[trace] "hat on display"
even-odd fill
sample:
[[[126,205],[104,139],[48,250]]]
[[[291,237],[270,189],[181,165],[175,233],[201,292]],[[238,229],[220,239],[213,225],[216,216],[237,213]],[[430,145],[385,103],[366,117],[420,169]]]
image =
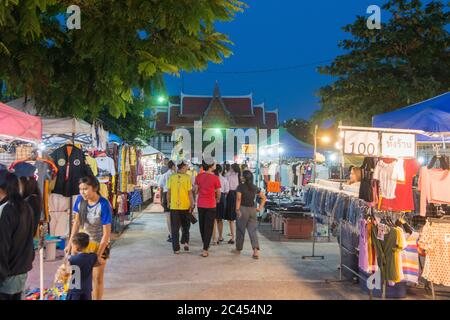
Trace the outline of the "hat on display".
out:
[[[30,164],[25,162],[22,162],[14,166],[14,172],[18,178],[25,177],[35,177],[36,167]]]

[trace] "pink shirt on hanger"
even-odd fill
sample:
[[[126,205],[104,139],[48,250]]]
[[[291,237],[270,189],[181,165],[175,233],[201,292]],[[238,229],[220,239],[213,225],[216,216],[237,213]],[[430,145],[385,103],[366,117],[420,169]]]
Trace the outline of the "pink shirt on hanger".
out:
[[[449,170],[437,169],[429,169],[426,166],[421,168],[418,184],[419,191],[421,191],[420,202],[420,216],[426,216],[426,207],[427,203],[446,204],[450,204],[450,177]]]

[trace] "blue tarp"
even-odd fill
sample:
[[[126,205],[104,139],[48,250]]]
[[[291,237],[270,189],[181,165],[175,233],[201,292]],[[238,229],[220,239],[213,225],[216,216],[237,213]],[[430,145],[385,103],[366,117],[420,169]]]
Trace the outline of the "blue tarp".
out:
[[[387,128],[393,128],[417,130],[421,130],[432,133],[446,133],[450,132],[450,92],[449,92],[422,102],[387,113],[374,116],[372,122],[374,127]]]
[[[312,159],[314,152],[314,146],[304,142],[296,138],[292,135],[285,129],[281,128],[279,131],[279,142],[281,147],[283,151],[280,155],[280,157],[285,158],[303,158]],[[325,151],[319,148],[318,152],[322,153]],[[265,156],[273,156],[271,155],[261,155],[262,158],[265,158]]]
[[[121,138],[116,135],[112,133],[109,133],[108,141],[111,142],[115,142],[121,144],[123,142]]]

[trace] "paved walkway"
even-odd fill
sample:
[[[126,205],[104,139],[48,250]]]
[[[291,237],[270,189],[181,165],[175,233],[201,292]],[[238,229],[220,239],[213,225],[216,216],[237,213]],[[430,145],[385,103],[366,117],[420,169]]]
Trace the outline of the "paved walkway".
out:
[[[336,243],[320,243],[317,247],[317,254],[324,254],[327,258],[323,261],[305,261],[300,258],[311,253],[311,243],[287,242],[273,242],[260,235],[260,239],[262,251],[260,260],[252,260],[249,240],[247,239],[242,256],[236,256],[230,252],[233,246],[226,244],[211,247],[209,258],[201,258],[201,239],[197,224],[191,227],[191,253],[182,252],[178,257],[172,253],[171,244],[166,242],[167,234],[165,216],[159,213],[149,213],[155,209],[151,208],[131,225],[122,238],[117,241],[112,250],[112,257],[107,267],[105,279],[105,299],[259,299],[368,299],[357,287],[348,283],[324,283],[328,279],[337,280],[338,274],[337,267],[339,263],[338,248]]]
[[[329,300],[365,300],[369,297],[361,291],[358,286],[350,282],[326,282],[338,279],[339,252],[337,243],[317,243],[316,254],[325,255],[325,260],[315,261],[302,260],[302,256],[311,254],[311,242],[273,241],[276,237],[265,237],[266,232],[260,233],[261,257],[258,261],[251,258],[250,242],[247,237],[242,255],[236,256],[230,252],[233,246],[226,244],[211,247],[209,258],[200,257],[202,247],[198,224],[191,227],[191,251],[187,253],[183,252],[177,256],[172,253],[171,244],[166,241],[167,235],[165,215],[159,212],[163,209],[158,205],[149,205],[114,243],[111,258],[108,263],[105,276],[105,299],[116,299],[125,300],[132,299],[145,300],[152,299],[157,300],[164,299],[195,300],[199,299],[214,300],[245,300],[252,299],[267,300],[280,299],[297,300],[306,299]],[[57,267],[62,263],[58,261],[45,263],[45,285],[50,287]],[[28,285],[32,288],[38,287],[39,283],[38,256],[34,268],[29,275]],[[430,299],[423,290],[416,289],[408,295],[408,299]],[[227,227],[224,232],[225,237],[229,232]]]

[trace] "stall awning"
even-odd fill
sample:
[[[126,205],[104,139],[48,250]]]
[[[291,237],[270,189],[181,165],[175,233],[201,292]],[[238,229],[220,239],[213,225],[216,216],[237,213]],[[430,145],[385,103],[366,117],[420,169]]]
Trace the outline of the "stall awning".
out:
[[[40,118],[36,116],[32,116],[17,110],[7,105],[0,102],[0,135],[1,135],[8,139],[20,139],[35,142],[41,141],[42,137],[42,123]]]
[[[53,135],[74,134],[91,134],[91,124],[87,123],[86,121],[74,118],[42,118],[43,128],[43,135]]]
[[[142,151],[142,155],[147,155],[162,154],[160,151],[151,146],[149,146],[145,147]]]
[[[392,112],[374,116],[372,121],[374,127],[393,128],[420,130],[431,133],[450,133],[450,92],[449,92],[416,104],[396,110]]]
[[[311,145],[296,138],[292,135],[284,128],[279,128],[279,144],[283,151],[278,155],[283,158],[298,158],[313,159],[314,155],[314,147]],[[264,155],[265,151],[262,149],[260,149],[260,156],[263,160],[266,156],[270,158],[270,155]],[[323,153],[327,152],[325,150],[318,148],[317,152]],[[264,145],[267,143],[261,143],[260,141],[260,145]]]

